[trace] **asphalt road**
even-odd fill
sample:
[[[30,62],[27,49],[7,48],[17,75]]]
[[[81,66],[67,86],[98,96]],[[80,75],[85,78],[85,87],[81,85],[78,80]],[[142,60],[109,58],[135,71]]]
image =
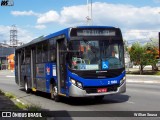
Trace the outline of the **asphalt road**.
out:
[[[12,93],[17,96],[17,98],[24,102],[25,103],[37,105],[44,109],[45,110],[49,110],[49,111],[53,110],[60,111],[160,111],[160,84],[158,83],[159,84],[154,83],[132,82],[133,80],[137,80],[139,79],[143,81],[152,81],[150,80],[156,81],[160,80],[159,77],[155,77],[151,76],[144,77],[138,76],[140,77],[134,76],[127,76],[127,81],[131,81],[127,83],[127,92],[123,94],[117,95],[111,95],[105,96],[104,100],[100,102],[95,101],[93,98],[83,98],[69,99],[65,98],[60,102],[54,102],[53,100],[49,99],[49,95],[40,92],[36,93],[26,94],[23,89],[18,87],[15,83],[14,77],[12,72],[6,71],[0,71],[0,88],[4,91]],[[150,120],[151,118],[143,117],[134,118],[136,117],[129,118],[125,117],[126,118],[122,118],[110,117],[109,119],[113,120],[117,120],[122,119],[122,120],[129,119],[145,119]],[[91,117],[84,118],[76,117],[72,117],[70,118],[66,118],[70,120],[75,119],[82,119],[93,120],[93,118]],[[100,118],[94,117],[95,120],[100,119],[104,119],[104,117],[98,117]],[[152,119],[156,120],[160,120],[160,118],[152,118]],[[57,119],[67,119],[61,117]]]

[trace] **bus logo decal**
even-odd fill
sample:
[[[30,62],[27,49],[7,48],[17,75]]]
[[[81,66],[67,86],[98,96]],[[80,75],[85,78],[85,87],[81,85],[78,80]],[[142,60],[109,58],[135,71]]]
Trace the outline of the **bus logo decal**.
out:
[[[1,0],[1,6],[13,6],[14,4],[13,0]]]
[[[50,75],[50,68],[48,66],[46,69],[47,75]]]
[[[108,61],[102,61],[102,69],[108,69],[109,68],[108,65]]]

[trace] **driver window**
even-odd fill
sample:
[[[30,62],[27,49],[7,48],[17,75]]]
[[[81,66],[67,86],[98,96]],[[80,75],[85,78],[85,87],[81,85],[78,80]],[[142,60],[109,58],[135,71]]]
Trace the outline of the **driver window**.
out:
[[[117,44],[113,44],[112,46],[111,44],[111,48],[112,54],[111,52],[112,57],[115,57],[119,59],[119,58],[118,45]]]

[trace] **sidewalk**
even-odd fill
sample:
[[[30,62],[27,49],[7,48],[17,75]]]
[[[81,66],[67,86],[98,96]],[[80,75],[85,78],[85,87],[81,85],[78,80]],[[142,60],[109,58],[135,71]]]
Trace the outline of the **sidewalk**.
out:
[[[135,75],[127,74],[126,77],[126,81],[129,83],[142,83],[155,84],[160,84],[160,76],[152,75]],[[132,78],[133,76],[134,78],[135,79]]]
[[[137,72],[135,71],[139,72],[139,66],[134,66],[131,68],[126,68],[126,72]],[[143,70],[146,71],[152,71],[152,66],[148,65],[149,66],[145,66]],[[159,72],[160,71],[160,67],[158,67]]]

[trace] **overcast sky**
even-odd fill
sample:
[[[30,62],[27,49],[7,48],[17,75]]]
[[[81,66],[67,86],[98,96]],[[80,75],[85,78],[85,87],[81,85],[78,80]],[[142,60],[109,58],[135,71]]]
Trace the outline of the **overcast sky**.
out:
[[[14,0],[14,6],[0,6],[0,42],[5,40],[9,41],[10,36],[9,35],[9,30],[13,24],[17,26],[18,34],[18,40],[19,40],[25,43],[30,41],[35,38],[42,35],[46,35],[60,30],[69,27],[83,25],[87,25],[86,18],[88,16],[87,0],[32,0],[34,1],[28,0]],[[92,24],[95,25],[113,26],[121,28],[124,39],[131,43],[136,42],[134,41],[146,42],[153,38],[158,38],[158,32],[160,32],[160,0],[92,0],[93,4],[92,5],[92,10],[93,10],[92,14],[93,18]]]

